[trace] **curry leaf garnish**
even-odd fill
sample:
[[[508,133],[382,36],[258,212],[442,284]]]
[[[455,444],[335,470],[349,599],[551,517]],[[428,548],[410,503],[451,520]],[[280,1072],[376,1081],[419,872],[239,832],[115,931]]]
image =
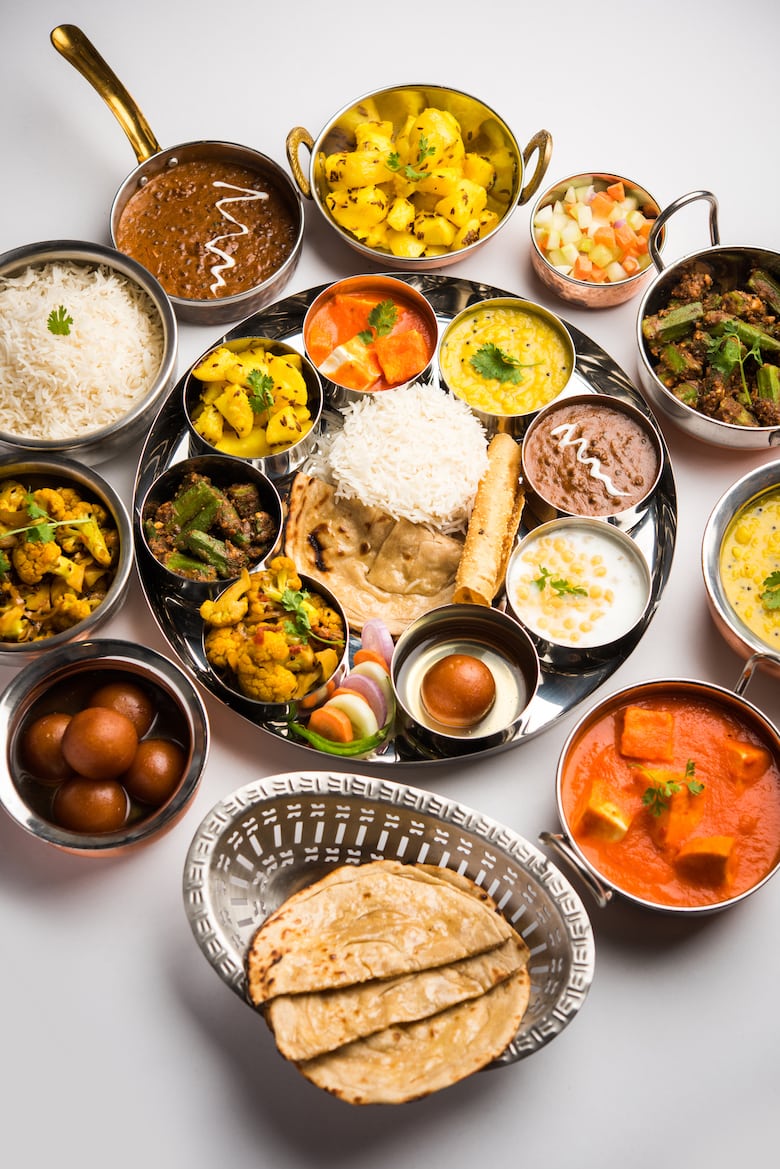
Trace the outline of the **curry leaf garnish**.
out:
[[[372,308],[367,319],[369,328],[360,332],[358,336],[365,345],[370,345],[376,336],[386,336],[391,332],[398,319],[398,311],[396,305],[390,298],[379,303]]]
[[[250,391],[248,399],[252,412],[258,414],[271,407],[274,402],[273,387],[274,383],[272,378],[267,374],[255,369],[250,371],[247,376],[247,381]]]
[[[659,817],[668,807],[673,795],[685,786],[691,795],[698,795],[703,791],[705,785],[695,779],[695,762],[689,758],[682,775],[667,772],[659,773],[640,764],[633,764],[652,781],[643,793],[642,802],[654,817]]]
[[[775,571],[765,578],[763,582],[763,590],[760,596],[761,601],[766,609],[771,611],[780,610],[780,571]]]
[[[47,319],[47,327],[52,334],[59,335],[69,335],[73,321],[72,317],[69,315],[65,306],[61,305],[56,309],[51,310]]]
[[[550,587],[560,596],[566,595],[583,596],[588,596],[586,587],[573,585],[565,578],[555,577],[553,573],[544,566],[539,566],[539,576],[532,581],[542,591],[549,582]]]
[[[487,342],[481,346],[471,358],[470,363],[475,372],[484,378],[514,385],[520,384],[523,379],[522,370],[539,363],[529,363],[525,365],[492,342]]]

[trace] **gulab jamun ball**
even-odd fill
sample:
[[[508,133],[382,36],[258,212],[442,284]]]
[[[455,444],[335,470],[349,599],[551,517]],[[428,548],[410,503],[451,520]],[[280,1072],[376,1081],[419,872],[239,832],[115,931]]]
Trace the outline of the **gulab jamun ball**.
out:
[[[65,759],[62,750],[62,740],[66,729],[71,719],[71,715],[63,712],[51,712],[36,719],[25,731],[21,745],[22,761],[37,781],[46,785],[59,783],[73,775],[73,769]]]
[[[59,826],[72,831],[84,833],[101,833],[115,831],[121,828],[127,820],[130,806],[126,791],[118,781],[113,779],[97,781],[76,776],[61,783],[54,796],[52,810],[55,821]]]
[[[89,701],[89,706],[109,708],[125,716],[134,724],[139,739],[143,738],[150,729],[155,717],[155,708],[150,697],[143,687],[131,681],[123,680],[106,683],[93,692]]]
[[[72,716],[62,737],[62,751],[66,761],[76,773],[89,779],[98,780],[115,779],[131,765],[138,745],[138,735],[134,725],[129,718],[110,708],[96,706],[83,709]]]
[[[495,702],[496,686],[492,672],[486,663],[473,655],[461,653],[452,653],[441,658],[428,668],[421,682],[420,696],[424,708],[431,717],[444,726],[461,729],[474,727],[486,716]]]

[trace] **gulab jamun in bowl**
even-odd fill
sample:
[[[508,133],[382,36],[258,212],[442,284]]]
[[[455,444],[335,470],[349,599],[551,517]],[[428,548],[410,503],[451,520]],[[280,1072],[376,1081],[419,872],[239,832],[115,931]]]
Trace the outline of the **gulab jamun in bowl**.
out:
[[[527,632],[503,611],[482,605],[453,603],[434,609],[412,622],[398,639],[392,661],[392,678],[404,733],[422,747],[442,757],[465,755],[473,751],[495,748],[510,740],[520,727],[538,686],[540,674],[539,658]]]
[[[0,697],[0,725],[6,745],[0,772],[0,804],[19,826],[45,842],[64,851],[87,856],[113,856],[162,835],[182,817],[197,790],[208,753],[208,721],[203,703],[193,684],[175,664],[151,649],[123,641],[106,639],[67,646],[21,670]]]

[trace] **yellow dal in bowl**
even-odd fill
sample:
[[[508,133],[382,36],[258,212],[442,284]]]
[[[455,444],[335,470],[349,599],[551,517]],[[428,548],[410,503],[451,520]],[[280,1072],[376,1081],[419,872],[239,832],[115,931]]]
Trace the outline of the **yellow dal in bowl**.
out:
[[[535,309],[498,301],[467,310],[450,325],[443,338],[440,353],[440,366],[443,377],[450,391],[473,407],[486,413],[508,416],[522,415],[537,411],[557,397],[569,381],[574,365],[573,346],[566,330]],[[488,345],[496,346],[513,362],[517,362],[520,376],[517,382],[487,376],[474,368],[473,360]]]
[[[734,612],[751,631],[773,651],[780,652],[780,609],[771,609],[761,597],[768,590],[767,580],[771,574],[780,572],[780,489],[773,489],[757,496],[740,509],[728,527],[721,546],[720,561],[720,575],[725,595]]]

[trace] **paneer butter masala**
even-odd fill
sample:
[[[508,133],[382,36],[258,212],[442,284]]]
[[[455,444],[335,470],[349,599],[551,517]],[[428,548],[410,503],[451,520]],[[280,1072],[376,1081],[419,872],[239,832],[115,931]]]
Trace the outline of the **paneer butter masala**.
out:
[[[655,695],[613,710],[589,726],[573,744],[563,767],[561,793],[565,815],[577,843],[591,864],[617,888],[652,903],[673,906],[704,906],[732,898],[756,885],[774,868],[780,855],[780,769],[775,751],[729,709],[716,702],[676,693],[666,696]]]

